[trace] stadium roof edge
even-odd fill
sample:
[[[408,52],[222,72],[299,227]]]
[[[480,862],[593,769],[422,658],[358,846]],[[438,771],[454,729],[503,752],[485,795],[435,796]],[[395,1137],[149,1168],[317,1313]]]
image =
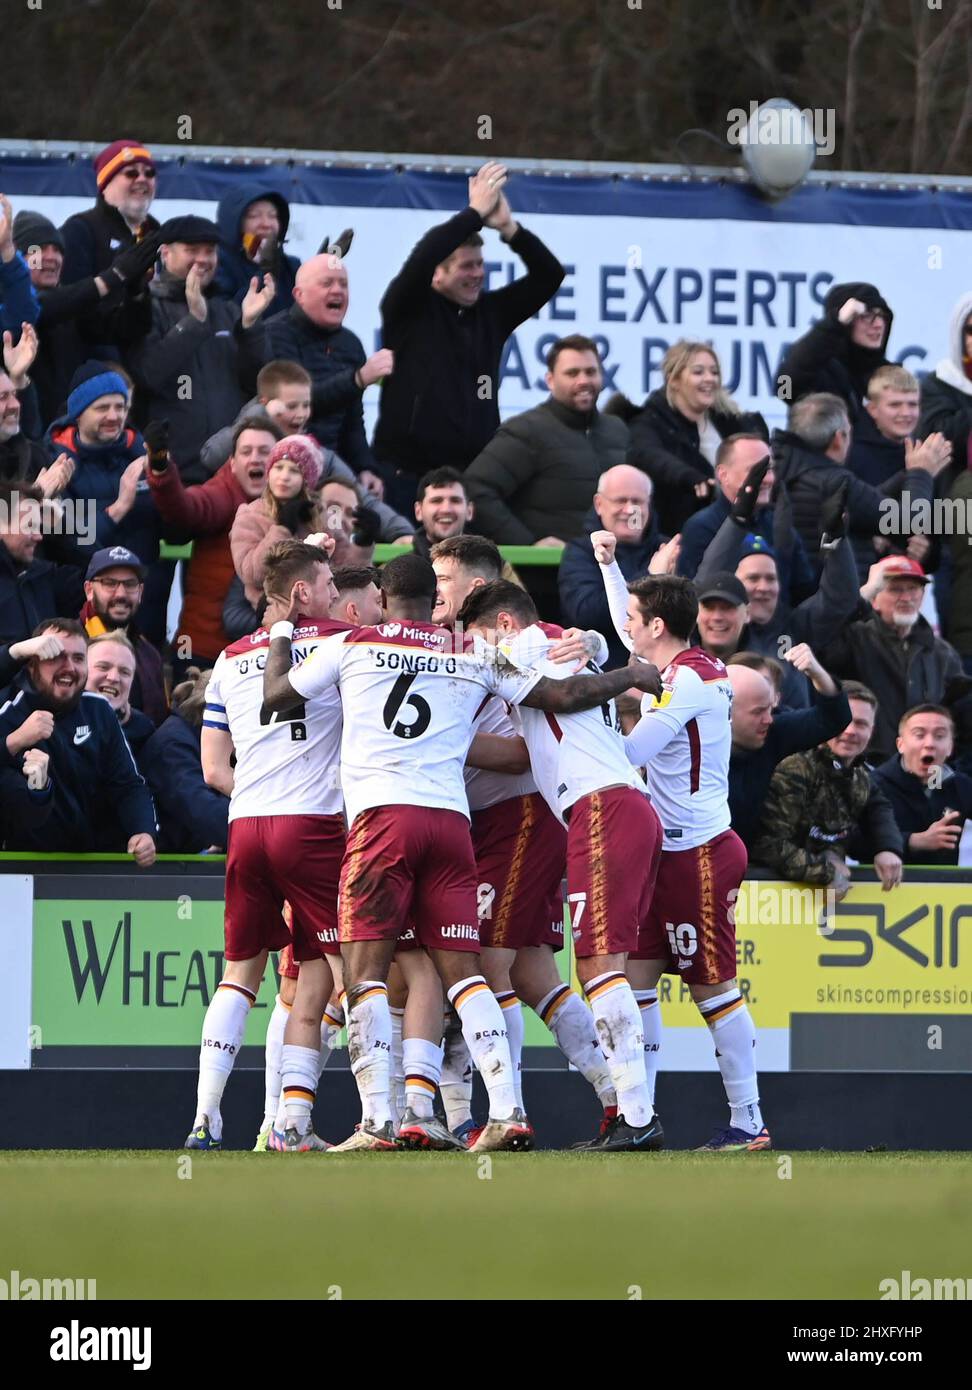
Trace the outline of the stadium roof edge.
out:
[[[160,159],[259,165],[300,164],[327,167],[454,173],[470,172],[481,164],[483,152],[472,155],[427,155],[412,153],[311,150],[292,148],[206,146],[188,142],[161,145],[150,141],[153,154]],[[740,166],[688,166],[680,164],[619,163],[604,161],[510,158],[504,161],[508,168],[527,174],[567,177],[591,177],[695,183],[727,182],[747,185],[748,177]],[[829,170],[811,170],[805,183],[825,187],[896,189],[948,189],[972,193],[972,176]],[[100,141],[0,139],[0,158],[91,158],[103,147]]]

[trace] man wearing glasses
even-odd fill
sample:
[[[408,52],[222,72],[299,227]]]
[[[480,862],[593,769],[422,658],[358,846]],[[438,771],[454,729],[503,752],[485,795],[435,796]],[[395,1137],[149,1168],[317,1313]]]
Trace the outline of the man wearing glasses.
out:
[[[142,240],[159,227],[159,222],[148,213],[156,191],[156,170],[149,151],[136,140],[116,140],[101,151],[94,160],[98,196],[94,207],[68,218],[61,229],[64,246],[64,262],[61,283],[66,284],[97,275],[109,267],[121,251]]]
[[[870,378],[887,360],[886,350],[893,320],[892,310],[875,286],[864,282],[852,282],[832,286],[823,303],[823,317],[790,347],[781,363],[777,381],[777,395],[787,404],[792,404],[809,393],[833,393],[846,402],[852,426],[860,414]]]
[[[140,631],[136,618],[142,599],[146,568],[136,554],[123,546],[111,546],[97,551],[88,566],[84,586],[86,601],[78,617],[88,636],[95,637],[109,631],[125,633],[135,650],[136,671],[131,690],[130,704],[148,715],[158,727],[168,715],[161,658],[156,648]]]

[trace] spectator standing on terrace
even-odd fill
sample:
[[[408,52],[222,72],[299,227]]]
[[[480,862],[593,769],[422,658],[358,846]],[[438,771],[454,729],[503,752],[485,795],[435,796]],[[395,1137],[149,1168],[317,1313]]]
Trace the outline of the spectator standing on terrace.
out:
[[[743,413],[722,386],[721,365],[712,347],[707,343],[683,339],[670,346],[662,362],[663,385],[652,393],[639,409],[622,396],[613,398],[607,409],[628,421],[632,449],[629,461],[648,473],[653,480],[656,511],[662,531],[670,536],[680,533],[689,517],[713,500],[715,492],[714,469],[721,440],[733,434],[756,434],[768,440],[768,431],[761,415]]]
[[[678,557],[679,537],[669,541],[662,536],[651,504],[652,482],[640,469],[621,463],[601,474],[590,510],[584,520],[585,534],[570,541],[564,551],[558,575],[562,617],[567,625],[600,632],[608,642],[609,657],[604,667],[611,669],[626,664],[629,654],[614,628],[599,565],[592,548],[591,535],[599,531],[604,545],[605,532],[614,538],[614,548],[607,555],[616,560],[626,581],[632,581],[647,574],[671,574]]]
[[[155,731],[155,725],[149,717],[131,703],[131,693],[136,671],[136,657],[134,648],[124,632],[107,631],[91,639],[88,650],[88,669],[86,690],[102,695],[114,711],[132,754],[137,759],[141,749]]]
[[[288,201],[278,189],[257,179],[248,179],[228,190],[219,201],[216,220],[220,233],[218,267],[214,283],[214,292],[241,305],[254,276],[261,278],[268,273],[272,276],[276,294],[266,310],[268,316],[289,309],[299,262],[296,257],[286,254],[283,248],[290,223],[290,209]]]
[[[138,407],[147,421],[168,420],[170,428],[169,447],[185,483],[198,482],[203,476],[199,454],[208,437],[235,417],[255,388],[257,372],[270,355],[262,318],[276,291],[270,274],[259,288],[255,276],[240,305],[214,296],[213,284],[217,266],[218,229],[207,219],[191,214],[170,219],[160,230],[162,270],[151,283],[151,329],[127,355],[126,362],[139,388]]]
[[[381,487],[364,430],[362,396],[368,387],[389,377],[395,368],[393,354],[385,348],[367,357],[359,337],[343,325],[349,306],[348,273],[339,254],[321,253],[304,262],[297,271],[292,306],[271,318],[267,326],[273,358],[299,362],[312,379],[311,416],[307,429],[325,448],[335,451],[365,485],[373,488],[380,495]]]
[[[18,213],[13,226],[17,247],[26,257],[40,306],[40,348],[31,375],[37,390],[40,412],[45,426],[64,411],[70,380],[86,360],[120,357],[120,347],[130,347],[150,329],[151,311],[147,283],[158,253],[158,234],[153,233],[117,253],[106,271],[68,284],[62,284],[65,248],[63,235],[45,215],[29,210]]]
[[[875,371],[887,362],[886,350],[893,319],[892,311],[876,287],[863,281],[833,285],[824,301],[822,318],[792,345],[782,360],[777,381],[777,394],[781,400],[791,405],[810,393],[832,393],[842,399],[852,424],[859,418],[869,381]]]
[[[465,472],[464,479],[479,531],[501,545],[559,546],[584,533],[584,523],[601,474],[624,462],[628,444],[627,430],[619,419],[601,414],[596,405],[604,381],[598,349],[592,340],[577,334],[556,341],[548,352],[546,382],[551,395],[541,405],[504,421],[490,441]]]
[[[211,666],[229,641],[223,626],[223,605],[235,575],[229,533],[239,506],[260,497],[264,489],[269,456],[281,434],[270,418],[246,420],[237,430],[230,459],[203,484],[185,488],[178,470],[164,446],[150,456],[148,478],[153,500],[171,538],[193,539],[193,552],[184,584],[183,602],[173,664],[180,675],[190,666]]]
[[[839,899],[846,895],[851,881],[847,858],[873,859],[875,872],[885,892],[901,882],[903,841],[887,798],[873,782],[863,758],[874,728],[876,701],[872,692],[858,682],[848,682],[843,686],[851,707],[851,721],[843,731],[811,751],[785,757],[774,772],[764,804],[762,822],[753,847],[752,859],[790,880],[830,885]]]
[[[6,687],[43,644],[31,635],[44,617],[57,612],[77,612],[83,600],[80,571],[72,566],[55,564],[36,555],[42,536],[42,494],[40,488],[23,482],[0,481],[0,688]]]
[[[13,229],[15,217],[9,200],[0,192],[0,329],[18,338],[24,323],[33,324],[37,322],[40,310],[27,263],[16,247]]]
[[[107,632],[121,632],[131,642],[136,658],[136,666],[131,689],[131,705],[147,714],[155,726],[161,724],[168,714],[162,663],[158,650],[142,632],[137,622],[137,616],[143,599],[146,568],[136,554],[121,546],[113,546],[97,551],[88,566],[84,582],[85,602],[79,616],[88,636],[92,640]]]
[[[934,479],[948,462],[933,441],[905,451],[904,469],[877,487],[853,474],[847,465],[853,435],[845,402],[834,394],[807,395],[790,408],[787,429],[773,433],[774,469],[780,484],[787,489],[795,529],[799,533],[810,561],[819,567],[819,546],[822,534],[821,519],[838,486],[846,485],[850,532],[862,580],[875,556],[874,540],[887,533],[889,506],[906,486],[913,501],[923,499],[930,504],[934,493]]]
[[[388,501],[404,513],[414,500],[416,481],[431,468],[452,467],[463,472],[483,451],[499,426],[498,393],[501,354],[510,333],[546,305],[563,281],[566,270],[542,242],[515,220],[503,190],[509,176],[503,164],[487,163],[469,181],[469,204],[453,218],[430,229],[419,241],[381,299],[382,341],[395,355],[395,370],[382,387],[373,450],[387,477]],[[498,289],[486,291],[482,231],[484,227],[497,231],[505,245],[523,261],[528,274]]]
[[[918,432],[922,438],[936,432],[943,433],[953,446],[953,462],[960,471],[969,460],[970,435],[972,431],[972,292],[965,292],[956,303],[951,314],[948,336],[948,355],[938,361],[933,372],[925,375],[921,382],[921,413]]]
[[[924,704],[906,711],[900,720],[896,754],[874,770],[873,778],[891,803],[898,827],[905,840],[904,856],[907,863],[935,865],[958,865],[959,847],[965,821],[972,817],[972,779],[947,766],[954,749],[954,721],[950,712],[942,706]]]
[[[967,753],[972,743],[971,679],[964,675],[957,651],[935,633],[920,611],[925,586],[929,581],[920,564],[906,556],[893,555],[874,563],[861,594],[866,606],[861,617],[846,626],[823,654],[824,663],[836,676],[860,681],[866,676],[879,702],[868,755],[875,764],[883,763],[894,753],[900,720],[906,710],[916,704],[944,704],[950,709],[957,726],[960,753]]]
[[[813,703],[811,708],[776,712],[777,693],[769,677],[741,660],[731,658],[726,670],[733,689],[732,718],[732,749],[729,767],[729,801],[733,828],[749,849],[758,831],[768,790],[776,766],[791,754],[806,751],[840,733],[851,721],[851,710],[846,695],[815,658],[810,647],[803,643],[790,649],[783,659],[805,674],[813,686]]]
[[[4,803],[4,848],[35,852],[128,852],[140,868],[150,867],[156,856],[157,825],[152,798],[134,762],[115,713],[102,695],[86,692],[88,639],[77,620],[53,617],[40,624],[33,636],[47,639],[30,658],[0,712],[0,767],[21,771],[25,757],[36,749],[49,756],[49,779],[46,786],[34,788],[18,803]]]
[[[159,222],[148,212],[157,188],[157,172],[150,153],[139,141],[116,140],[102,150],[93,160],[97,187],[97,199],[94,207],[69,217],[60,230],[64,246],[64,264],[61,278],[64,285],[90,279],[108,269],[120,252],[143,240],[159,228]]]

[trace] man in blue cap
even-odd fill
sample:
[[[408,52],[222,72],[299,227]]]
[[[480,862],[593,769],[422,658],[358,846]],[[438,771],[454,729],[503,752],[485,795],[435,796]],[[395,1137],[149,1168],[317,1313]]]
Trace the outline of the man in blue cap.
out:
[[[213,284],[218,262],[219,229],[214,223],[193,213],[169,219],[160,230],[162,270],[151,283],[152,323],[149,333],[126,355],[126,362],[143,394],[139,417],[142,424],[166,419],[171,423],[167,446],[185,484],[206,480],[199,461],[200,448],[211,435],[235,418],[256,391],[256,374],[270,355],[262,317],[277,293],[272,275],[264,275],[262,288],[256,275],[239,304],[214,296]]]
[[[166,719],[168,712],[161,658],[158,651],[141,631],[136,619],[142,601],[147,570],[137,555],[122,545],[102,548],[92,558],[85,576],[84,589],[86,600],[79,617],[89,639],[108,633],[122,631],[131,642],[135,655],[136,667],[130,695],[131,706],[142,711],[158,726]]]

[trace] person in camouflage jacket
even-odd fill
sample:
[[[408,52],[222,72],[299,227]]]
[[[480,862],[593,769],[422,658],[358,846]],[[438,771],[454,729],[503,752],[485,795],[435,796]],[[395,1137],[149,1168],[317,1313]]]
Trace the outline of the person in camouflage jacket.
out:
[[[843,684],[853,715],[847,729],[819,747],[784,758],[773,775],[763,809],[761,826],[753,848],[752,861],[766,865],[788,880],[831,885],[839,897],[845,896],[851,881],[846,855],[861,859],[873,858],[876,873],[886,891],[901,881],[903,841],[886,795],[874,784],[862,757],[872,732],[877,709],[873,693],[854,681]]]

